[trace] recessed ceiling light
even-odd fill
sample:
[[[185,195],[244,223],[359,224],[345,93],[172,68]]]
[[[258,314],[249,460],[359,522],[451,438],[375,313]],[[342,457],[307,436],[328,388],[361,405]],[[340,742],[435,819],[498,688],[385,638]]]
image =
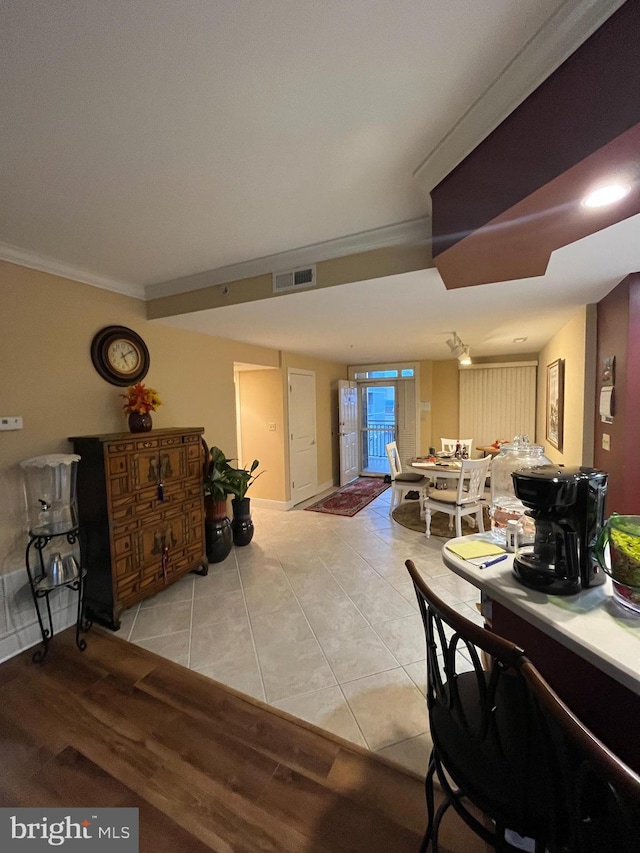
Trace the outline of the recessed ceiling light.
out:
[[[607,205],[615,202],[626,196],[630,191],[630,186],[618,183],[611,184],[602,186],[588,194],[583,200],[582,204],[587,207],[598,207]]]
[[[513,339],[513,343],[520,343],[527,342],[525,341],[529,338],[525,337],[517,337]]]

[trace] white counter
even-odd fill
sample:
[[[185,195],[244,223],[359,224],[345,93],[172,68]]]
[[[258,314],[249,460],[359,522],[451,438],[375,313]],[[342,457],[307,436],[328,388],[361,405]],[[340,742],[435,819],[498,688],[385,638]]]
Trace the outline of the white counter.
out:
[[[471,583],[495,601],[586,660],[635,693],[640,695],[640,616],[628,615],[613,601],[611,580],[607,577],[604,585],[593,587],[572,596],[558,596],[532,590],[522,585],[512,573],[513,554],[498,564],[482,570],[453,553],[444,545],[442,552],[443,561],[448,568]],[[490,534],[486,533],[449,540],[449,544],[476,539],[493,541]]]

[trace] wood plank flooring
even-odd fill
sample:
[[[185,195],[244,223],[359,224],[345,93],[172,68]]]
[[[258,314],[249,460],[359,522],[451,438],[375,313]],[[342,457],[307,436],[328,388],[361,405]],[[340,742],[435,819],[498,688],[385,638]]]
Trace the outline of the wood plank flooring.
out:
[[[140,811],[140,852],[161,853],[218,851],[222,853],[406,853],[418,850],[426,819],[422,779],[380,757],[96,628],[87,635],[88,649],[82,654],[75,648],[72,628],[55,637],[44,664],[31,663],[31,650],[0,665],[0,806],[137,807]],[[453,822],[446,848],[454,853],[485,849]]]

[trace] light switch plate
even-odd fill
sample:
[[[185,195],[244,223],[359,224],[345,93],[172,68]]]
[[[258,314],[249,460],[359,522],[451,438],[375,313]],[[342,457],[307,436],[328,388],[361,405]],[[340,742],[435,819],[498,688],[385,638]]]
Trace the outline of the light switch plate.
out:
[[[602,448],[605,450],[610,451],[610,435],[603,432],[602,437]]]
[[[0,430],[8,431],[9,430],[19,430],[23,428],[23,418],[20,416],[16,416],[6,417],[0,416]]]

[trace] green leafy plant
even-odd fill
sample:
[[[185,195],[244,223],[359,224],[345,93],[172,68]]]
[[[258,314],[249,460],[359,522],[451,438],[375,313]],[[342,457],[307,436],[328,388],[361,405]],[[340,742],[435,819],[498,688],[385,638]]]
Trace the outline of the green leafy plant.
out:
[[[203,485],[203,492],[205,497],[210,497],[215,503],[226,501],[228,494],[235,494],[230,475],[234,470],[230,464],[233,460],[226,457],[221,449],[215,446],[209,449],[207,464],[206,462],[205,467]]]
[[[246,495],[247,490],[251,485],[264,471],[256,475],[253,472],[259,467],[259,461],[255,458],[250,467],[232,468],[227,472],[227,476],[230,487],[230,491],[237,499],[242,500]]]

